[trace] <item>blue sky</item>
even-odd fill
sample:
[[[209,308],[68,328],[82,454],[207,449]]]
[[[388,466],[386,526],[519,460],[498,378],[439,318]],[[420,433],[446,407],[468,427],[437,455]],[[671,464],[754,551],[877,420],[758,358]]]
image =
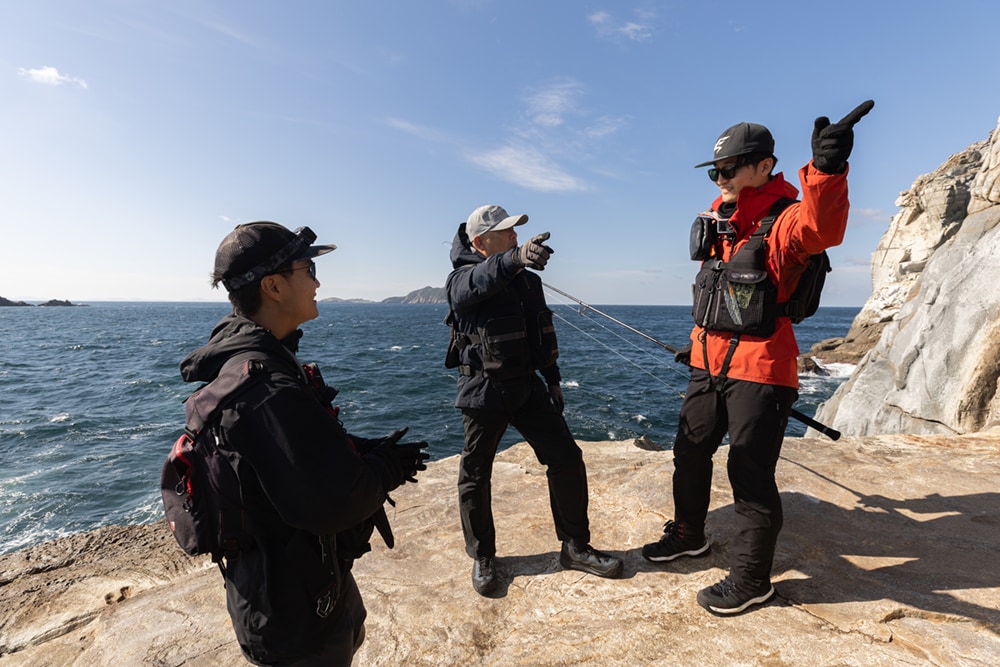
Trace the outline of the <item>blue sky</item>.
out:
[[[1000,63],[991,29],[999,23],[1000,4],[992,0],[815,3],[811,2],[456,0],[285,2],[186,0],[35,0],[0,4],[0,297],[30,300],[224,300],[207,285],[216,246],[236,223],[262,219],[311,228],[340,249],[319,260],[320,295],[379,299],[445,283],[454,229],[475,207],[492,202],[531,217],[520,238],[548,230],[555,253],[542,279],[593,304],[686,304],[696,266],[687,257],[688,227],[718,192],[695,164],[706,160],[720,131],[741,120],[767,124],[776,138],[779,169],[797,186],[797,169],[809,159],[812,122],[820,114],[837,120],[866,98],[876,99],[876,108],[858,125],[850,179],[852,207],[846,242],[831,252],[835,270],[827,282],[823,305],[861,305],[870,293],[869,258],[892,216],[899,191],[994,129],[1000,112]]]

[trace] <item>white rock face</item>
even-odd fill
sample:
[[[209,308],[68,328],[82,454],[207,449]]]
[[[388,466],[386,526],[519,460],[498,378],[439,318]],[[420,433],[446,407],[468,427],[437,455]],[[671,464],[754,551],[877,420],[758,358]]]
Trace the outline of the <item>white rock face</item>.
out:
[[[896,202],[902,209],[893,219],[871,260],[874,292],[853,325],[884,321],[880,339],[861,361],[853,375],[818,412],[816,418],[849,435],[893,433],[964,434],[1000,426],[1000,292],[1000,162],[1000,126],[989,138],[950,158],[932,174],[920,177]]]

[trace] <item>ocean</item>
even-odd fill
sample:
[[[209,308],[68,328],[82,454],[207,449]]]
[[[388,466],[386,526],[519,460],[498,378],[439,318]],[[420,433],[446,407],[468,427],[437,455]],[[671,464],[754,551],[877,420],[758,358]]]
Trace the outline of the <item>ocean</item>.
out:
[[[109,302],[76,307],[0,307],[0,397],[0,554],[101,526],[152,522],[162,517],[158,485],[162,461],[183,428],[183,400],[195,387],[180,380],[178,361],[205,341],[213,325],[230,310],[225,303],[139,303]],[[460,453],[462,446],[461,416],[453,406],[456,373],[442,366],[448,335],[445,305],[320,303],[320,318],[305,324],[299,359],[318,362],[328,383],[341,390],[337,400],[346,428],[357,435],[376,437],[409,425],[408,438],[427,440],[434,460]],[[644,436],[665,448],[671,445],[687,374],[662,347],[591,311],[550,294],[558,335],[568,424],[576,439],[593,441]],[[673,347],[685,344],[690,327],[689,306],[594,306],[603,312]],[[824,308],[796,328],[803,352],[816,341],[846,334],[858,308]],[[803,376],[797,409],[808,416],[849,376],[852,366],[834,365],[828,377]],[[787,435],[803,435],[805,426],[792,420]],[[522,440],[510,430],[502,447]]]

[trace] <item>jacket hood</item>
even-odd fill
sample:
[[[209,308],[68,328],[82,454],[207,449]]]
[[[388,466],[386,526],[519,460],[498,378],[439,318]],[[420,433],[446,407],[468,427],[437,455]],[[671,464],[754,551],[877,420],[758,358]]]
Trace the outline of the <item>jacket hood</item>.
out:
[[[466,233],[466,223],[462,222],[459,226],[453,241],[450,256],[454,270],[462,266],[481,263],[485,258],[473,248],[471,242]]]
[[[216,377],[226,361],[237,353],[258,351],[271,357],[288,358],[296,352],[302,334],[301,330],[296,330],[283,341],[279,341],[268,331],[251,320],[232,313],[219,321],[212,332],[208,343],[187,355],[180,363],[180,373],[185,382],[209,382]]]

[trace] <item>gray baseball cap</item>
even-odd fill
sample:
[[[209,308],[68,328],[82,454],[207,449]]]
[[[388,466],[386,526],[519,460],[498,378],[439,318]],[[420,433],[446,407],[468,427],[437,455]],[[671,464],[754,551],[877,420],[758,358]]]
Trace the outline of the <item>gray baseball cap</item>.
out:
[[[528,216],[524,214],[516,216],[509,216],[505,209],[497,205],[485,205],[474,210],[467,219],[465,231],[470,240],[487,232],[508,229],[512,227],[524,224],[528,221]]]
[[[695,168],[701,168],[725,159],[753,153],[772,155],[774,150],[774,140],[768,129],[762,125],[746,122],[742,122],[727,129],[720,135],[714,147],[714,156],[711,160],[695,165]]]

